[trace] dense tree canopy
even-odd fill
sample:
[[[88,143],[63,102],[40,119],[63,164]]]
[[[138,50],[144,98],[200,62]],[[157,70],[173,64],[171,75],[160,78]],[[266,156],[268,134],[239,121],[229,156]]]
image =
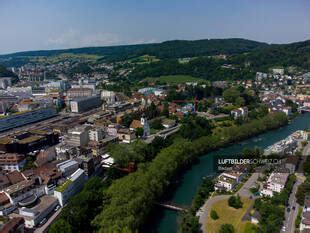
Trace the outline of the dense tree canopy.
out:
[[[175,140],[173,144],[161,150],[153,160],[148,164],[140,165],[137,171],[115,181],[108,189],[106,193],[108,199],[103,206],[101,213],[97,216],[93,222],[100,232],[122,232],[125,228],[127,232],[134,232],[142,227],[150,212],[155,201],[159,199],[172,181],[174,177],[186,167],[191,164],[198,155],[211,151],[233,141],[241,140],[265,131],[266,130],[278,127],[286,122],[285,114],[277,113],[239,126],[235,126],[229,127],[222,132],[212,135],[204,136],[192,141],[181,139]]]

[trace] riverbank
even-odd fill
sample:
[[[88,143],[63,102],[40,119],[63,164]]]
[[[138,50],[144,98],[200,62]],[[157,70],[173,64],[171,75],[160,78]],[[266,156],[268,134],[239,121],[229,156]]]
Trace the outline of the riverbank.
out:
[[[94,222],[97,227],[104,232],[116,231],[117,232],[126,229],[129,231],[137,231],[146,221],[155,201],[160,199],[171,183],[175,178],[177,174],[179,174],[200,155],[217,149],[234,142],[251,137],[260,133],[283,126],[287,123],[287,117],[282,113],[275,113],[239,126],[233,126],[225,128],[209,136],[202,137],[193,141],[182,139],[177,140],[170,146],[162,150],[151,163],[145,166],[141,166],[138,171],[116,181],[109,187],[106,195],[110,197],[100,214],[95,218]]]
[[[198,163],[193,165],[181,178],[178,183],[178,185],[167,201],[181,205],[187,206],[191,204],[193,196],[197,191],[197,187],[199,187],[202,181],[203,177],[216,175],[216,170],[213,165],[213,160],[214,156],[224,155],[226,157],[232,157],[237,154],[240,154],[243,149],[256,147],[265,148],[274,143],[281,140],[297,130],[301,130],[310,126],[310,114],[302,114],[294,119],[291,124],[285,126],[275,130],[270,131],[253,138],[243,141],[240,143],[231,144],[230,146],[217,150],[200,157]],[[177,213],[169,210],[158,209],[157,214],[158,220],[149,227],[150,228],[148,232],[155,232],[166,233],[177,232]]]

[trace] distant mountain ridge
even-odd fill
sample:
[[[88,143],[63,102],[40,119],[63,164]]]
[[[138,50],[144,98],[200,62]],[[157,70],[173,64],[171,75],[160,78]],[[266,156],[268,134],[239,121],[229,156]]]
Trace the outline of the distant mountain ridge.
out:
[[[104,56],[111,59],[119,60],[141,55],[146,54],[153,55],[162,58],[171,58],[193,56],[213,55],[223,53],[228,54],[252,51],[253,49],[267,46],[269,44],[250,40],[235,38],[231,39],[213,39],[191,40],[179,40],[167,41],[160,43],[147,44],[125,45],[113,46],[95,47],[73,48],[67,49],[47,50],[29,51],[12,53],[10,54],[0,55],[0,58],[32,57],[35,56],[52,56],[64,53],[83,54],[94,54]]]
[[[19,66],[30,61],[32,57],[39,56],[53,56],[65,53],[99,55],[106,61],[120,61],[137,57],[148,54],[148,55],[155,56],[160,59],[174,59],[186,57],[196,57],[223,54],[232,55],[230,61],[239,65],[247,63],[255,70],[265,70],[272,66],[297,66],[305,70],[310,69],[310,40],[285,44],[268,44],[263,42],[259,42],[251,40],[236,38],[229,39],[212,39],[190,40],[175,40],[149,44],[124,45],[114,46],[75,48],[67,49],[30,51],[13,53],[12,54],[0,55],[0,63],[8,67],[13,66]]]

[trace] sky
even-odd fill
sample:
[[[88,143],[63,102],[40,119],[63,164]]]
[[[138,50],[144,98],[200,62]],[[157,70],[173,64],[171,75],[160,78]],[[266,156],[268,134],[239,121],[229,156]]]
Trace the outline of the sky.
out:
[[[160,42],[175,39],[185,39],[190,40],[212,38],[243,38],[272,43],[287,43],[310,39],[310,0],[304,0],[0,0],[0,54],[3,54],[20,51],[69,48],[92,46],[101,46]]]

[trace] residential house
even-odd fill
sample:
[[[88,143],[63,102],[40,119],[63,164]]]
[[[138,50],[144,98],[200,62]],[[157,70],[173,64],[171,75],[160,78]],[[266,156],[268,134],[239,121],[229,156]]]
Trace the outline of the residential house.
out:
[[[234,171],[228,171],[223,173],[219,176],[215,185],[215,190],[221,190],[232,191],[235,187],[237,184],[241,182],[245,175],[245,173]]]
[[[248,115],[248,108],[246,107],[242,107],[231,111],[231,114],[234,119],[242,118],[246,118]]]
[[[283,190],[285,186],[289,175],[289,171],[285,172],[274,172],[270,175],[264,188],[261,192],[261,195],[265,196],[269,196],[272,197],[274,192],[279,193]]]
[[[136,137],[135,132],[129,129],[119,129],[117,133],[117,135],[120,141],[124,143],[131,143],[135,138],[136,140]]]

